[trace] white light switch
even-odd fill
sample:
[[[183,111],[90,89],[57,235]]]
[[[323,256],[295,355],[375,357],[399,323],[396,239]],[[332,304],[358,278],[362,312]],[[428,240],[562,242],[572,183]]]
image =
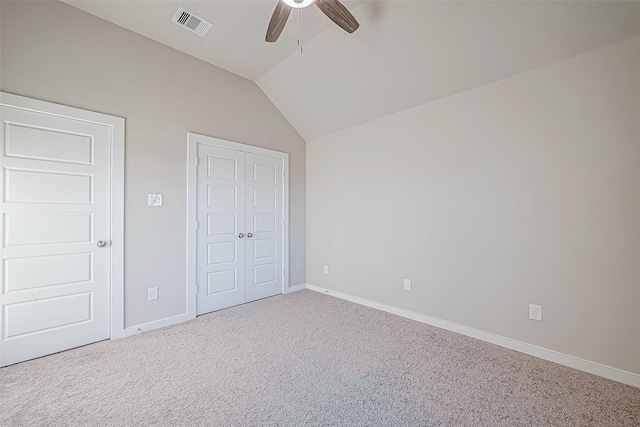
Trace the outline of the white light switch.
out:
[[[158,299],[158,288],[156,287],[151,287],[153,288],[148,288],[148,299],[149,301]]]
[[[162,206],[163,204],[163,195],[161,194],[148,194],[148,206]]]

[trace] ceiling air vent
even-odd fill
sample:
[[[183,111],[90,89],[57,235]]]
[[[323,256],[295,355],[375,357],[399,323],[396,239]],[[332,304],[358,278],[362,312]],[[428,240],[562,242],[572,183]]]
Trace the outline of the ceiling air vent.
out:
[[[171,21],[190,30],[201,36],[205,36],[210,29],[212,28],[213,24],[203,19],[192,14],[181,7],[180,6]]]

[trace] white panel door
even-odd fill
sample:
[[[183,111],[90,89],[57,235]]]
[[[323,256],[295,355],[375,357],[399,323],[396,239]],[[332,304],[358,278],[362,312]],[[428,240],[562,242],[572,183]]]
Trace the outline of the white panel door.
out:
[[[247,218],[246,227],[247,232],[246,271],[246,301],[252,301],[281,293],[283,286],[283,255],[282,251],[283,209],[283,160],[279,159],[248,153],[246,153],[246,214]]]
[[[0,365],[4,366],[109,338],[110,194],[110,153],[111,135],[109,126],[10,107],[1,106],[0,146],[2,165],[2,244],[0,308]]]
[[[197,315],[278,294],[283,291],[284,274],[283,266],[284,222],[284,159],[197,143],[197,172],[196,207],[197,211],[196,254]]]
[[[197,270],[196,277],[198,289],[197,294],[197,313],[201,314],[239,304],[245,302],[245,264],[244,260],[245,246],[245,166],[244,153],[210,146],[198,143],[197,192]]]

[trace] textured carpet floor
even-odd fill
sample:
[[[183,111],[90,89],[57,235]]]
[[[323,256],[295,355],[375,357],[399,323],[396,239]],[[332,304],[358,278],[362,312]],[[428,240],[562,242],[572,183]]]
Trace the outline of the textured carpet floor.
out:
[[[202,316],[193,321],[123,339],[99,343],[0,369],[0,426],[250,426],[259,425],[310,426],[640,426],[640,390],[447,331],[309,291],[302,291],[267,299]]]

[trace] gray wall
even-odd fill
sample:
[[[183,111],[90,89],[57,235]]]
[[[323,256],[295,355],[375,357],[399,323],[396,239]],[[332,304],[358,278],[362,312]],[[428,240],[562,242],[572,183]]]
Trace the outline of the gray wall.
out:
[[[258,87],[254,83],[59,2],[1,2],[1,64],[0,87],[2,91],[126,118],[125,240],[125,320],[127,327],[176,315],[185,311],[186,262],[186,213],[187,131],[193,132],[290,153],[290,286],[305,284],[305,143]],[[147,193],[164,193],[164,208],[148,208],[146,198]],[[159,286],[159,300],[147,302],[147,288],[151,286]],[[195,35],[194,43],[202,41]]]
[[[640,372],[640,154],[640,40],[636,38],[539,69],[307,142],[307,202],[308,283],[425,314],[635,373]],[[544,305],[544,322],[528,320],[529,303]],[[412,279],[413,291],[403,291],[403,278]],[[329,265],[329,275],[323,275],[323,265]]]

